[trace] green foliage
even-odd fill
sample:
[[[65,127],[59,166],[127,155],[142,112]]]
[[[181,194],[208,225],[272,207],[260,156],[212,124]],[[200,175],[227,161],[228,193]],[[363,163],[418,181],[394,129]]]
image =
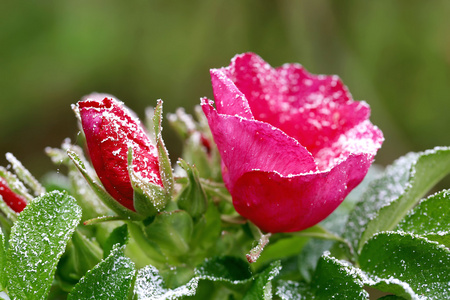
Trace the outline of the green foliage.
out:
[[[432,299],[448,299],[450,296],[449,281],[450,283],[450,252],[448,248],[415,235],[395,232],[379,233],[366,243],[362,250],[359,261],[362,270],[378,281],[382,280],[386,284],[382,285],[373,285],[384,291],[396,293],[397,289],[390,289],[391,285],[401,285],[407,293],[397,294],[399,296],[412,298],[422,296]]]
[[[450,195],[448,190],[446,190],[435,194],[422,201],[398,224],[397,229],[399,231],[403,231],[426,237],[427,239],[436,241],[450,248],[450,229],[449,225],[450,223]]]
[[[450,148],[436,148],[420,154],[416,161],[411,168],[407,183],[402,194],[387,205],[381,208],[377,213],[368,223],[359,243],[358,251],[361,249],[366,241],[377,232],[393,230],[401,220],[431,188],[445,176],[450,173]],[[389,184],[384,187],[389,189]]]
[[[6,278],[7,280],[5,267],[6,261],[6,251],[5,238],[2,231],[1,226],[0,229],[0,290],[3,290],[6,286]]]
[[[59,259],[63,253],[66,245],[81,218],[81,210],[74,198],[64,193],[55,191],[46,194],[32,201],[19,216],[18,220],[13,226],[7,254],[6,268],[8,279],[7,287],[10,297],[17,299],[46,299],[48,294]]]
[[[124,250],[125,246],[121,246],[113,249],[108,257],[102,261],[84,276],[69,295],[68,299],[103,299],[107,300],[112,299],[126,299],[131,292],[130,291],[135,274],[135,270],[134,263],[129,258],[124,255]]]

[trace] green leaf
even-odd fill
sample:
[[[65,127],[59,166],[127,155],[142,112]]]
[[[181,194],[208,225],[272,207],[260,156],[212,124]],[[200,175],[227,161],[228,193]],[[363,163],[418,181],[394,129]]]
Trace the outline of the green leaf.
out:
[[[282,280],[278,280],[275,293],[281,300],[303,300],[310,296],[310,287],[303,282],[288,281]]]
[[[405,187],[409,177],[411,166],[417,159],[420,154],[414,153],[410,153],[396,160],[392,165],[387,167],[383,175],[372,181],[353,211],[349,215],[344,236],[352,245],[354,249],[357,249],[360,238],[366,227],[368,222],[374,217],[381,208],[400,196],[405,191]]]
[[[450,299],[450,291],[449,287],[450,277],[450,250],[434,242],[431,242],[424,238],[410,234],[394,232],[378,233],[364,245],[359,258],[359,262],[361,269],[369,275],[368,283],[372,286],[380,290],[393,293],[397,295],[408,299],[413,298],[426,297],[430,299]]]
[[[205,260],[203,264],[196,268],[196,274],[198,278],[218,282],[226,282],[234,285],[247,283],[252,278],[252,274],[250,271],[249,266],[247,262],[241,259],[235,257],[229,256],[223,256],[221,257],[217,257]]]
[[[113,249],[108,257],[102,261],[85,275],[74,288],[67,298],[70,299],[103,299],[107,300],[112,299],[127,299],[130,293],[133,280],[135,276],[135,270],[134,263],[129,258],[124,255],[124,250],[125,246],[121,246]]]
[[[445,246],[450,247],[449,243],[445,243],[449,241],[450,229],[449,225],[450,223],[450,191],[446,190],[435,194],[422,201],[398,224],[397,229],[399,231],[403,231],[423,236],[430,240],[434,240],[439,242],[443,242]]]
[[[272,299],[272,281],[279,273],[281,269],[281,265],[280,261],[275,261],[268,267],[263,271],[255,276],[255,279],[252,284],[250,288],[244,296],[242,300],[254,300],[258,299],[265,300]]]
[[[193,222],[191,217],[187,212],[179,210],[181,211],[163,212],[157,215],[152,223],[146,227],[146,232],[149,240],[159,245],[161,249],[166,256],[171,257],[187,254],[190,249],[189,245],[193,231]]]
[[[74,198],[64,193],[57,191],[53,191],[35,199],[23,210],[12,229],[10,243],[7,253],[7,263],[6,267],[8,278],[8,290],[11,297],[19,299],[45,299],[52,283],[57,264],[65,249],[66,244],[70,238],[81,218],[81,209]]]
[[[5,270],[6,260],[6,241],[1,228],[0,226],[0,291],[2,291],[6,286],[6,279],[7,279]]]
[[[100,247],[94,242],[89,240],[82,234],[76,229],[72,237],[72,243],[74,247],[74,266],[76,271],[80,277],[84,275],[89,270],[99,263],[102,258],[102,251]]]
[[[303,248],[298,257],[298,261],[299,271],[302,277],[305,281],[309,282],[311,281],[318,262],[324,252],[330,250],[333,245],[336,242],[329,240],[311,239]]]
[[[118,227],[113,230],[105,242],[103,249],[104,253],[103,252],[103,257],[105,258],[109,256],[114,246],[114,245],[119,244],[119,246],[121,246],[126,245],[129,239],[128,229],[127,224]]]
[[[369,221],[360,241],[358,250],[361,250],[365,242],[371,238],[377,232],[393,230],[403,218],[432,187],[450,172],[450,148],[437,147],[433,149],[423,152],[411,168],[408,183],[403,194],[383,208],[381,208],[377,215]]]
[[[154,111],[154,117],[153,119],[155,136],[157,149],[158,149],[159,169],[164,188],[167,195],[171,196],[173,191],[174,185],[174,181],[172,171],[171,163],[168,154],[167,150],[165,147],[161,132],[162,132],[162,128],[161,124],[162,120],[162,109],[163,101],[158,99],[157,105]]]
[[[126,219],[135,220],[141,220],[144,218],[136,213],[128,209],[120,204],[112,197],[106,192],[106,190],[93,179],[92,179],[85,166],[83,162],[75,151],[68,149],[67,153],[75,165],[82,174],[86,180],[89,185],[95,193],[108,207],[121,216]]]
[[[139,270],[137,276],[134,287],[134,299],[141,300],[147,299],[170,300],[175,299],[179,299],[185,296],[191,296],[195,295],[198,285],[199,279],[195,277],[189,281],[186,285],[181,286],[174,289],[169,289],[165,287],[165,283],[158,270],[153,266],[149,265],[144,268]]]
[[[345,264],[326,253],[321,258],[318,263],[317,268],[311,283],[311,292],[313,296],[312,298],[318,300],[322,299],[326,300],[331,299],[368,299],[368,293],[363,288],[364,284],[357,272],[355,272],[352,266]]]

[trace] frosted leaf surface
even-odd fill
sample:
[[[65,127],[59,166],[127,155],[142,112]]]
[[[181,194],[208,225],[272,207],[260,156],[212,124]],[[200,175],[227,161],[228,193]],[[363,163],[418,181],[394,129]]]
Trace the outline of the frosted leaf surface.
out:
[[[124,255],[124,246],[113,248],[110,255],[91,270],[86,273],[86,274],[73,289],[68,298],[69,300],[82,299],[102,299],[106,300],[113,299],[127,299],[131,286],[132,281],[135,275],[135,267],[131,259]]]
[[[369,220],[374,217],[381,207],[385,206],[398,197],[404,192],[410,172],[411,165],[417,160],[418,154],[414,153],[410,153],[395,161],[392,165],[387,167],[383,175],[382,175],[377,179],[373,180],[359,202],[349,216],[344,237],[350,241],[356,249],[360,238]]]
[[[382,231],[389,231],[394,229],[397,225],[405,216],[430,189],[446,175],[450,173],[450,147],[438,147],[421,153],[416,162],[412,165],[407,184],[405,188],[405,192],[396,199],[380,209],[377,214],[368,223],[363,233],[359,242],[358,253],[366,242],[375,234]]]
[[[277,282],[277,285],[275,293],[281,300],[304,300],[309,299],[309,292],[307,291],[308,287],[305,285],[299,282],[289,281],[285,281],[281,280]]]
[[[325,253],[320,259],[314,276],[311,283],[311,291],[313,295],[313,299],[362,299],[368,299],[368,293],[363,288],[364,284],[356,272],[354,272],[352,266],[342,263],[333,257],[330,256],[329,253]]]
[[[272,280],[280,273],[281,269],[281,265],[280,261],[276,261],[271,263],[267,268],[260,273],[256,275],[254,280],[248,292],[244,295],[243,300],[261,300],[272,299]]]
[[[6,284],[6,276],[4,266],[5,268],[6,260],[6,255],[5,242],[5,238],[2,231],[1,226],[0,228],[0,290],[2,290],[5,288]]]
[[[138,275],[137,276],[134,288],[134,292],[136,299],[141,300],[168,300],[179,299],[185,296],[191,296],[195,295],[198,285],[199,279],[195,277],[185,285],[178,287],[174,289],[169,289],[165,287],[164,281],[159,272],[155,267],[149,265],[138,271]]]
[[[362,250],[359,262],[362,270],[368,274],[370,279],[381,282],[381,278],[385,283],[383,286],[378,283],[370,284],[378,289],[390,292],[389,285],[401,285],[408,294],[396,294],[399,296],[416,299],[450,299],[450,251],[448,248],[415,235],[398,232],[384,232],[376,235],[366,244]]]
[[[11,297],[19,299],[45,299],[50,289],[58,262],[65,249],[67,243],[81,218],[81,210],[73,197],[58,191],[53,191],[37,198],[28,205],[20,215],[11,232],[10,245],[8,249],[6,270],[8,277],[8,290]]]
[[[397,230],[416,234],[441,243],[450,248],[450,192],[446,190],[435,194],[422,201],[401,221],[397,227]]]

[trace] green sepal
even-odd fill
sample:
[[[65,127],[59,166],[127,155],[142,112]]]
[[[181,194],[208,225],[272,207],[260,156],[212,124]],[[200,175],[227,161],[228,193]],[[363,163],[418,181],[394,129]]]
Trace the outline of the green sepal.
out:
[[[178,257],[189,253],[190,247],[189,246],[193,231],[193,221],[190,215],[186,211],[178,210],[180,211],[165,212],[159,213],[151,224],[147,226],[145,230],[150,241],[158,244],[164,254],[170,258]]]
[[[171,196],[174,188],[174,182],[171,163],[168,154],[167,150],[165,147],[161,132],[162,132],[162,128],[161,124],[162,120],[162,109],[163,101],[158,99],[157,105],[154,111],[153,123],[157,149],[158,149],[159,169],[162,181],[166,194]]]
[[[45,188],[41,185],[13,154],[11,153],[6,153],[6,159],[8,160],[19,179],[27,185],[34,192],[34,196],[39,196],[45,193],[46,192]]]
[[[133,187],[133,201],[136,212],[145,217],[150,217],[155,215],[164,209],[166,205],[170,200],[170,196],[159,186],[148,182],[139,176],[139,174],[134,171],[132,162],[133,160],[133,152],[130,147],[128,150],[128,171],[132,187]]]
[[[180,157],[178,164],[185,170],[187,174],[188,184],[184,188],[179,195],[177,200],[178,206],[182,209],[186,211],[194,218],[198,218],[206,212],[208,205],[207,198],[200,181],[199,175],[197,170],[195,166],[191,166],[182,159]]]
[[[76,229],[72,237],[72,241],[74,248],[74,267],[76,271],[80,276],[80,277],[84,275],[87,271],[91,269],[100,262],[103,256],[101,248],[95,243],[86,238],[84,235],[77,230]]]
[[[2,177],[7,181],[8,185],[12,191],[19,195],[24,196],[27,200],[29,202],[34,198],[33,196],[29,194],[27,189],[23,183],[23,182],[18,179],[17,176],[10,172],[5,168],[1,166],[0,167],[0,177]]]
[[[89,185],[95,193],[103,202],[107,206],[112,210],[125,219],[134,220],[141,220],[145,218],[123,206],[107,193],[105,189],[94,180],[88,173],[82,160],[78,157],[77,153],[69,149],[68,148],[67,154],[84,177]]]
[[[3,198],[0,194],[0,212],[4,214],[5,218],[5,219],[10,226],[9,225],[9,229],[12,225],[17,219],[18,213],[17,213],[9,207],[3,199]]]

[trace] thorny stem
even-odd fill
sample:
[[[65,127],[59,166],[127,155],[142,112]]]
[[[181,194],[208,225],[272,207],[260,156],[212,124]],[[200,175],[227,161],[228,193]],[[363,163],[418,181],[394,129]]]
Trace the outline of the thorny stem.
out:
[[[249,263],[253,263],[257,261],[257,260],[261,254],[264,248],[268,243],[271,236],[271,233],[264,234],[257,228],[260,234],[260,238],[257,245],[253,248],[252,248],[248,254],[246,254],[246,257]]]

